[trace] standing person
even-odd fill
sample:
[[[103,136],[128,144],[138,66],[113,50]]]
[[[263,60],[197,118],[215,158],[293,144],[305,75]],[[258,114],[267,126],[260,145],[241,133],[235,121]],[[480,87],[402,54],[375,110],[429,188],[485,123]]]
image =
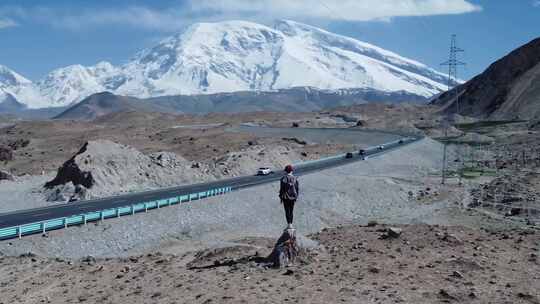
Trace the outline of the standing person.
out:
[[[280,181],[280,188],[279,197],[281,202],[284,206],[288,230],[293,228],[293,212],[295,203],[298,198],[299,192],[299,183],[297,177],[293,175],[293,166],[288,164],[285,168],[286,175],[283,176]]]

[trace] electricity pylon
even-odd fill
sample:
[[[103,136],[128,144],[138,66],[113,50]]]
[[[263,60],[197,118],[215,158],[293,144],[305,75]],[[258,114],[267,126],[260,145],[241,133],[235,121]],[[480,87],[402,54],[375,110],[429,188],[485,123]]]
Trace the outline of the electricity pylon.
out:
[[[456,114],[460,114],[459,99],[459,93],[458,89],[459,85],[457,75],[457,70],[458,66],[466,65],[457,59],[457,54],[465,51],[462,49],[457,47],[456,36],[454,33],[451,37],[451,42],[449,60],[440,64],[449,67],[448,76],[448,93],[451,99],[454,93],[454,101],[456,105]],[[446,113],[447,113],[444,124],[445,132],[445,139],[443,151],[442,181],[441,183],[445,184],[446,175],[447,159],[447,146],[448,128],[452,122],[457,123],[453,118],[454,118],[451,114],[451,110],[447,110]],[[459,172],[460,183],[461,185],[461,172]],[[462,157],[459,155],[462,153],[458,153],[458,157]],[[462,163],[461,159],[459,163]]]

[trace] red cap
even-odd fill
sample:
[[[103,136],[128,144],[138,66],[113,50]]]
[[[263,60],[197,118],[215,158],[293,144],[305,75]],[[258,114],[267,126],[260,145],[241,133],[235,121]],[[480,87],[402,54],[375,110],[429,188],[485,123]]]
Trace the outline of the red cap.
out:
[[[291,165],[287,165],[284,170],[285,172],[289,173],[293,172],[293,166]]]

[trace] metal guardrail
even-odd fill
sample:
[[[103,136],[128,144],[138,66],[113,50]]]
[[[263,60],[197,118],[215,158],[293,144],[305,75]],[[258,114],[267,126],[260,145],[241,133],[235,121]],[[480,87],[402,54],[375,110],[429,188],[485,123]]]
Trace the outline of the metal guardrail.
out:
[[[126,215],[132,215],[136,213],[145,212],[154,209],[158,209],[162,207],[185,203],[209,197],[226,194],[232,191],[233,187],[224,187],[201,192],[184,195],[167,199],[134,204],[129,205],[122,207],[114,208],[67,217],[53,219],[17,226],[0,229],[0,240],[10,239],[38,233],[45,233],[48,231],[66,228],[70,226],[85,224],[89,222],[101,221],[105,219],[120,217]]]
[[[87,224],[89,222],[96,222],[111,218],[116,218],[127,215],[132,215],[136,213],[146,212],[150,210],[173,205],[185,203],[209,197],[227,194],[235,189],[230,187],[222,187],[200,192],[183,195],[175,197],[147,202],[132,204],[121,207],[106,209],[72,216],[53,219],[0,229],[0,240],[11,239],[28,235],[43,233],[54,230],[67,228],[67,227]],[[347,152],[333,156],[295,164],[295,166],[300,166],[340,159],[346,157]],[[395,141],[383,144],[386,148],[383,152],[388,152],[400,145],[400,140]],[[422,138],[414,137],[406,137],[401,140],[404,145],[412,143]],[[376,150],[378,146],[365,148],[365,151]]]

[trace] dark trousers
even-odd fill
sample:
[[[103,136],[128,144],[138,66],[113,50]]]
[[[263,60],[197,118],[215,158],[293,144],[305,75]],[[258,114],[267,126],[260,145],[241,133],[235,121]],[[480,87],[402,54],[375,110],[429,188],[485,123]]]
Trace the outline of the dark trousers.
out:
[[[283,200],[283,203],[285,211],[286,219],[288,224],[292,224],[293,222],[293,213],[295,202],[295,200]]]

